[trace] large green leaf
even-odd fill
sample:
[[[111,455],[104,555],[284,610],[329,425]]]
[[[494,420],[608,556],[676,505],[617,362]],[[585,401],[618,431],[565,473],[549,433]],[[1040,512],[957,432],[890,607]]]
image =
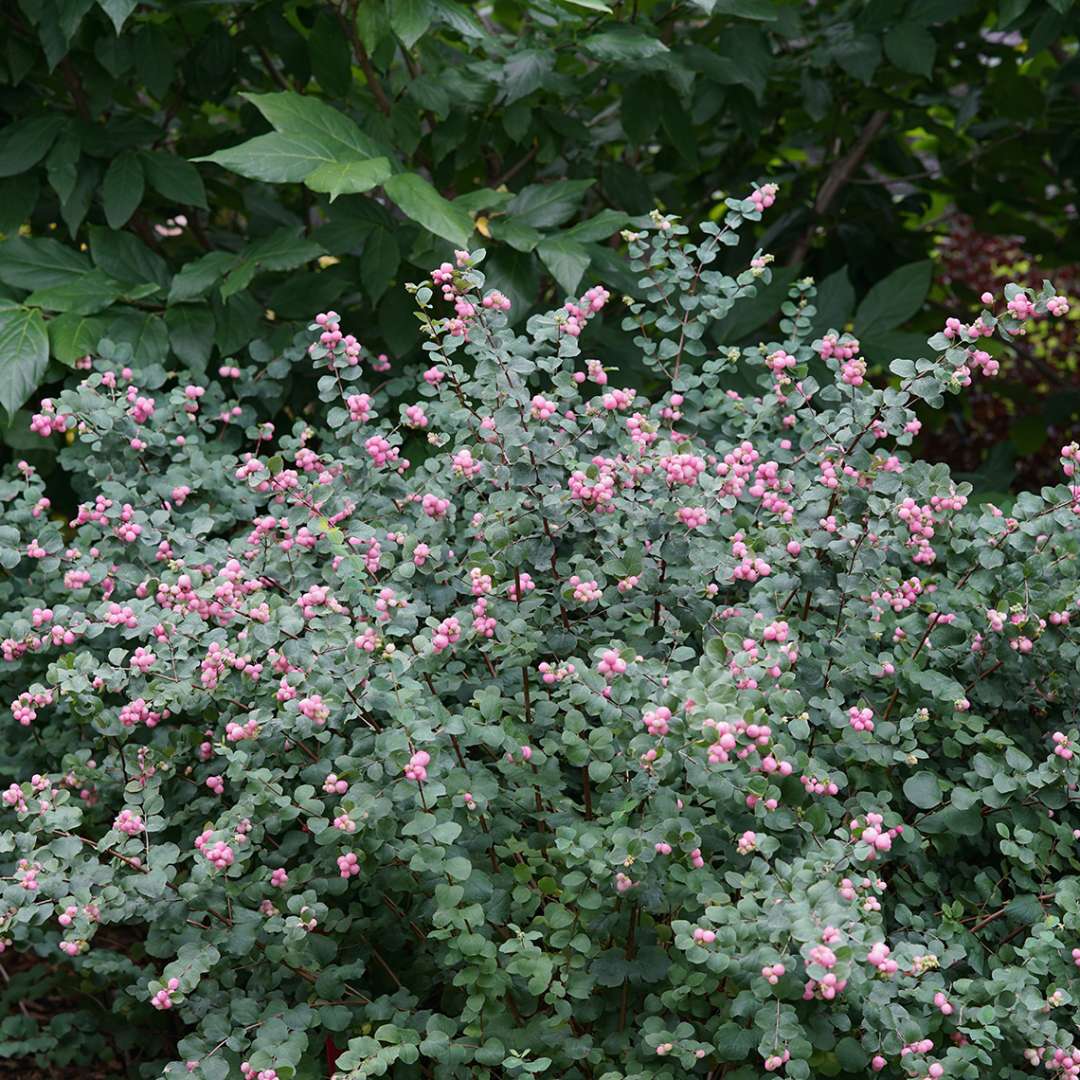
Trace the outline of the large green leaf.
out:
[[[214,163],[245,178],[274,183],[291,183],[300,182],[321,165],[337,161],[324,142],[317,135],[298,135],[273,132],[192,160]]]
[[[0,177],[8,177],[22,173],[36,165],[49,151],[54,141],[63,128],[66,120],[60,115],[51,115],[19,121],[6,127],[0,135]]]
[[[647,34],[638,28],[629,26],[615,26],[617,27],[596,33],[584,39],[582,46],[592,57],[603,62],[639,62],[655,58],[668,52],[668,47],[657,37]]]
[[[341,194],[357,194],[365,192],[383,183],[390,177],[392,171],[389,160],[383,156],[360,161],[340,162],[326,162],[305,177],[304,182],[311,190],[329,194],[331,203]]]
[[[294,269],[324,254],[325,250],[315,241],[303,236],[298,228],[281,229],[249,246],[236,260],[222,284],[220,290],[221,297],[226,299],[248,286],[257,273],[265,271],[278,271]]]
[[[82,315],[73,313],[59,314],[47,322],[47,329],[51,353],[54,358],[67,365],[73,365],[75,361],[95,351],[104,334],[105,322],[99,317]]]
[[[904,71],[930,78],[933,68],[936,49],[936,43],[932,34],[926,29],[907,22],[901,22],[884,36],[883,42],[886,55],[895,66]]]
[[[578,225],[572,226],[563,233],[565,237],[585,243],[596,240],[608,240],[612,234],[618,232],[631,218],[620,210],[603,210],[586,221],[581,221]]]
[[[109,323],[105,336],[117,343],[128,343],[132,347],[133,365],[141,369],[147,365],[164,363],[168,355],[168,336],[163,318],[156,314],[131,308],[123,308],[116,311]]]
[[[98,269],[94,269],[70,281],[36,290],[27,297],[27,304],[55,312],[68,312],[81,315],[90,315],[102,311],[117,300],[124,292],[124,285]]]
[[[238,260],[236,255],[225,252],[214,251],[184,265],[172,281],[168,297],[168,304],[196,300],[206,295],[212,287],[220,281],[227,271],[233,267]]]
[[[406,48],[411,48],[420,37],[428,30],[433,14],[433,6],[430,0],[394,0],[388,6],[390,26]]]
[[[141,157],[148,182],[158,193],[182,206],[194,206],[203,209],[207,208],[205,191],[202,179],[197,169],[187,160],[165,151],[142,153]]]
[[[151,283],[164,287],[169,284],[169,271],[165,260],[131,233],[92,225],[89,229],[91,255],[95,264],[107,274],[123,282],[138,284]]]
[[[915,314],[923,304],[930,287],[932,268],[932,261],[926,260],[903,266],[872,287],[857,309],[855,320],[855,333],[860,336],[871,336],[896,327]]]
[[[394,234],[389,229],[375,228],[364,245],[361,266],[362,279],[366,290],[373,301],[377,303],[388,287],[397,272],[400,261],[400,249]]]
[[[46,159],[46,168],[49,183],[62,203],[66,202],[74,190],[78,176],[78,165],[81,149],[81,141],[74,132],[66,131],[56,140]]]
[[[537,253],[556,281],[568,295],[574,296],[585,270],[589,265],[590,257],[580,242],[566,237],[552,237],[541,242],[537,248]]]
[[[241,95],[258,109],[277,131],[294,136],[304,135],[316,139],[325,148],[329,160],[353,160],[383,155],[387,152],[378,142],[366,136],[352,119],[315,97],[291,92],[266,94],[247,94]]]
[[[383,185],[387,195],[406,216],[417,222],[434,234],[462,248],[467,245],[473,230],[472,220],[467,213],[444,198],[425,180],[416,174],[402,173],[389,178]]]
[[[590,179],[564,180],[546,184],[534,184],[526,187],[506,206],[508,216],[517,223],[539,229],[555,227],[564,223],[576,213],[586,192],[596,181]]]
[[[214,341],[215,329],[215,319],[207,303],[197,304],[180,304],[168,309],[165,316],[170,346],[178,358],[196,370],[202,370],[210,356]]]
[[[44,318],[38,310],[8,303],[0,307],[0,404],[10,416],[28,400],[37,388],[48,366],[49,344]]]
[[[40,184],[37,175],[31,173],[0,179],[0,233],[6,234],[16,232],[30,217],[38,201],[40,190]]]
[[[58,285],[74,279],[90,269],[90,261],[87,256],[51,238],[14,237],[0,244],[0,281],[14,288],[30,290]]]
[[[141,201],[145,190],[145,179],[141,162],[137,154],[132,151],[125,151],[113,160],[106,172],[102,188],[102,198],[107,222],[112,229],[120,229],[125,225]]]
[[[139,0],[97,0],[100,6],[113,22],[116,34],[120,34],[127,19],[137,6]]]

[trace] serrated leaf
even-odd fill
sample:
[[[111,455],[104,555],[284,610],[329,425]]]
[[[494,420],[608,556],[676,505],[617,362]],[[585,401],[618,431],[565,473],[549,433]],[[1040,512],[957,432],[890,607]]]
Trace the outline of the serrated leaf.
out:
[[[132,151],[124,151],[112,161],[105,174],[102,189],[102,198],[106,219],[111,229],[120,229],[125,225],[143,198],[145,187],[145,177],[138,155]]]
[[[382,184],[390,177],[392,170],[389,160],[384,156],[361,161],[324,163],[304,178],[305,185],[314,191],[329,194],[331,203],[341,194],[360,194]]]
[[[0,308],[0,404],[10,416],[31,397],[43,377],[48,364],[49,346],[45,322],[40,311],[18,305],[6,304]]]
[[[467,213],[444,198],[424,179],[413,173],[402,173],[389,178],[383,185],[387,195],[406,216],[420,224],[430,232],[460,248],[467,245],[473,230],[472,220]]]
[[[503,89],[503,102],[508,105],[531,93],[542,85],[545,77],[554,67],[555,56],[551,50],[537,49],[519,49],[512,52],[502,67],[501,78]]]

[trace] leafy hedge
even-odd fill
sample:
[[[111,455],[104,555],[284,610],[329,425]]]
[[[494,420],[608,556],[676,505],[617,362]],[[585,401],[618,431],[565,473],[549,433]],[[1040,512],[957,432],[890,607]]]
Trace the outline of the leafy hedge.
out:
[[[424,275],[443,241],[486,245],[490,280],[515,302],[510,317],[520,320],[598,277],[623,292],[633,288],[607,238],[631,215],[674,206],[694,221],[723,213],[721,194],[767,178],[784,184],[789,200],[760,241],[780,262],[770,294],[713,338],[751,342],[800,273],[814,272],[836,327],[853,322],[875,371],[914,348],[909,324],[928,297],[930,255],[943,210],[955,204],[987,231],[1022,235],[1039,262],[1076,260],[1075,204],[1078,10],[1072,1],[832,0],[811,5],[781,0],[577,0],[469,5],[449,0],[247,0],[229,3],[116,0],[12,0],[0,13],[6,43],[0,59],[0,234],[0,408],[10,415],[106,336],[153,361],[202,373],[245,353],[254,341],[283,349],[315,308],[339,308],[373,352],[401,361],[414,345],[412,313],[399,284]],[[893,321],[864,324],[857,305],[884,278],[890,295],[906,284],[909,300]],[[633,351],[615,335],[604,343],[640,384]],[[16,454],[24,453],[21,415],[4,436]],[[752,242],[724,264],[732,274],[749,258]],[[288,392],[306,403],[307,385]]]
[[[601,1080],[842,1076],[1020,1078],[1041,1062],[1052,1077],[1074,1076],[1080,945],[1076,716],[1080,693],[1077,444],[1062,449],[1065,482],[1019,497],[1010,515],[968,501],[944,466],[909,460],[917,402],[933,405],[993,369],[984,341],[1067,311],[1063,297],[1009,286],[967,324],[953,318],[925,349],[891,365],[898,385],[873,388],[851,335],[818,331],[815,286],[799,279],[782,305],[780,337],[751,348],[711,349],[705,335],[770,284],[770,258],[760,253],[735,277],[718,270],[720,255],[775,197],[769,186],[737,201],[693,244],[678,220],[655,213],[624,236],[643,300],[621,301],[600,286],[515,330],[507,297],[484,281],[482,251],[460,251],[408,290],[417,306],[424,362],[377,385],[336,312],[322,313],[284,354],[197,380],[113,341],[32,418],[35,437],[61,443],[58,462],[81,497],[70,530],[50,520],[43,481],[26,461],[9,468],[0,487],[0,632],[14,771],[0,808],[0,935],[8,955],[30,954],[68,966],[87,1004],[44,1025],[12,1008],[0,1051],[61,1064],[126,1059],[133,1075],[278,1080],[325,1076],[327,1054],[341,1077],[563,1077]],[[592,325],[613,306],[664,393],[649,401],[590,352]],[[317,370],[319,406],[287,425],[266,420],[290,367]],[[752,396],[725,388],[731,367],[757,382]]]

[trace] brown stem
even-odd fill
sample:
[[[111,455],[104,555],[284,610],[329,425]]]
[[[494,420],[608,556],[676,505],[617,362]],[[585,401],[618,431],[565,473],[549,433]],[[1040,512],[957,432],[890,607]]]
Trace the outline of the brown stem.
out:
[[[813,219],[796,244],[788,261],[789,266],[798,265],[804,260],[809,250],[817,225],[817,219],[823,215],[842,188],[846,185],[864,158],[872,143],[886,123],[889,115],[888,111],[879,109],[872,113],[863,128],[855,144],[847,154],[835,161],[818,192],[814,206]]]
[[[346,36],[350,41],[359,66],[380,110],[388,117],[391,111],[391,104],[384,90],[367,52],[356,30],[356,19],[357,1],[353,0],[351,7],[350,17],[346,18],[341,11],[335,12]]]

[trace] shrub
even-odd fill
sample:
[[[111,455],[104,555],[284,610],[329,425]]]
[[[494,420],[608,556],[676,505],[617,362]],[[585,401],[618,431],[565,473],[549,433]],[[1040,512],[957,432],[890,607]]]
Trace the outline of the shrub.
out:
[[[783,265],[762,315],[774,314],[791,279],[811,272],[822,278],[822,304],[838,327],[851,316],[871,364],[910,353],[894,331],[919,313],[930,285],[926,258],[956,205],[992,234],[1021,234],[1037,260],[1078,261],[1074,215],[1080,148],[1072,133],[1080,11],[1070,0],[828,0],[811,4],[787,0],[489,0],[482,4],[443,0],[14,0],[0,5],[0,322],[0,461],[25,456],[23,406],[37,390],[52,395],[74,362],[105,337],[198,377],[262,338],[282,350],[315,310],[337,308],[374,351],[402,361],[417,342],[410,304],[399,283],[424,276],[441,244],[487,244],[489,284],[512,297],[514,324],[598,279],[614,289],[620,258],[603,242],[633,214],[677,206],[692,220],[723,213],[722,197],[767,174],[785,187],[786,205],[763,241]],[[927,274],[890,321],[860,318],[869,291],[900,267],[915,286],[920,265]],[[759,332],[760,321],[741,319],[720,335],[725,344]],[[1078,412],[1058,394],[1056,423],[1067,425]],[[749,259],[753,243],[724,262],[729,273]],[[935,288],[927,327],[949,304]],[[978,418],[973,444],[1002,425]],[[1049,375],[1053,393],[1071,383],[1068,370]],[[307,401],[305,379],[290,392]],[[626,378],[634,356],[618,357]]]
[[[83,380],[39,407],[34,430],[69,441],[58,457],[83,500],[70,526],[51,520],[43,481],[25,464],[3,481],[1,645],[16,779],[2,796],[0,934],[7,949],[63,964],[123,1025],[114,1042],[153,1075],[269,1080],[322,1076],[327,1052],[342,1076],[638,1078],[790,1076],[1017,1077],[1041,1060],[1054,1076],[1072,1076],[1080,933],[1076,739],[1079,492],[1075,480],[1018,498],[1011,516],[969,502],[944,466],[908,460],[916,401],[933,404],[994,367],[987,339],[1065,310],[1063,298],[1010,285],[969,325],[951,319],[923,359],[895,361],[891,385],[871,386],[851,335],[813,335],[815,286],[799,280],[782,308],[782,340],[717,353],[702,342],[706,327],[771,280],[767,254],[734,278],[713,268],[719,254],[775,197],[763,187],[692,243],[679,221],[654,213],[625,237],[646,298],[625,306],[643,363],[671,387],[650,403],[583,350],[595,312],[619,302],[599,285],[516,333],[481,271],[483,252],[461,252],[413,287],[427,365],[379,385],[331,311],[285,355],[194,384],[107,342]],[[4,1022],[6,1050],[86,1062],[88,1038],[17,1015]],[[291,364],[318,368],[321,404],[277,432],[259,414]],[[756,373],[759,394],[740,398],[720,381],[734,366]],[[1068,479],[1079,451],[1061,452]]]

